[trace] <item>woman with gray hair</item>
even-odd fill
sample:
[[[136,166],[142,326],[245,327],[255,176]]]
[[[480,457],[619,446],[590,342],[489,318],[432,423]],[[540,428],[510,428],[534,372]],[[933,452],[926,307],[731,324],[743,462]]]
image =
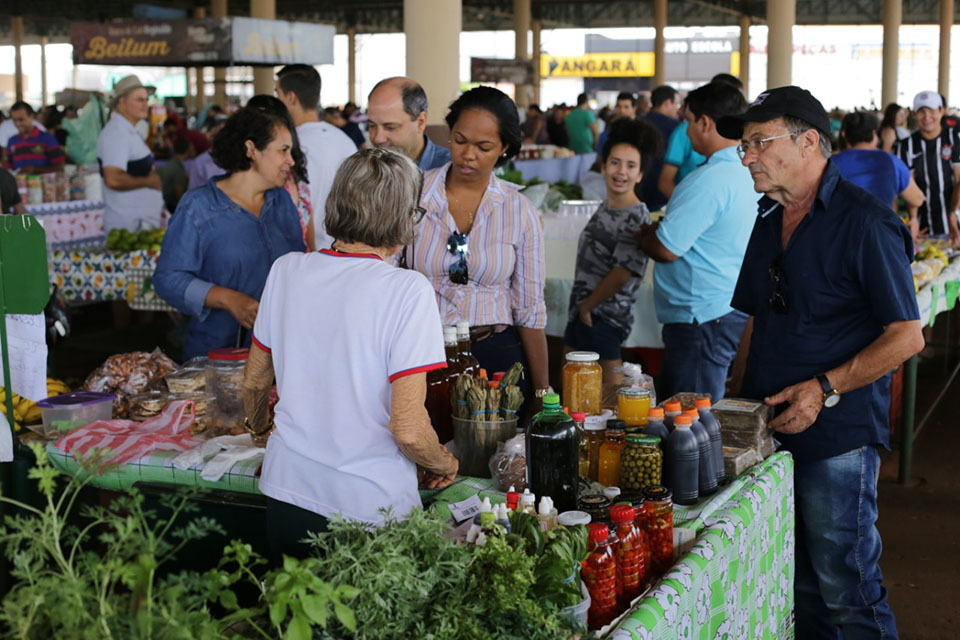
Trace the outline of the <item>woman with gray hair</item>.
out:
[[[327,519],[334,514],[374,524],[383,521],[382,507],[402,517],[419,504],[418,483],[431,489],[451,485],[458,468],[457,460],[440,445],[425,410],[426,372],[446,366],[441,326],[433,289],[422,273],[393,267],[389,258],[413,238],[414,227],[424,213],[418,206],[422,177],[411,159],[384,149],[370,149],[351,155],[338,170],[326,203],[326,229],[334,239],[332,248],[307,254],[291,253],[274,262],[262,296],[244,382],[245,425],[252,434],[265,434],[275,429],[269,438],[259,488],[267,497],[267,531],[274,562],[284,554],[303,558],[310,548],[300,542],[309,531],[325,531]],[[269,419],[267,396],[275,374],[280,398],[275,411],[275,426]]]

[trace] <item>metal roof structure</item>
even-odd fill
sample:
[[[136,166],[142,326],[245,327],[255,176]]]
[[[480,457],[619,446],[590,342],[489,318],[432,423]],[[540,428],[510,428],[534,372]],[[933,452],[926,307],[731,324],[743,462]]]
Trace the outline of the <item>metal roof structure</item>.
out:
[[[0,41],[9,42],[10,15],[24,16],[26,42],[33,42],[37,36],[45,35],[53,41],[67,39],[71,22],[143,18],[150,9],[184,11],[188,18],[194,7],[209,7],[209,3],[195,0],[146,0],[141,3],[122,0],[3,0],[0,4]],[[399,32],[403,30],[403,0],[276,0],[277,19],[335,24],[341,33],[352,25],[359,33]],[[544,28],[588,28],[653,26],[653,0],[531,0],[533,17],[541,20]],[[766,13],[767,0],[668,0],[668,26],[710,26],[737,25],[739,15],[749,15],[756,23],[762,23]],[[881,24],[883,0],[796,0],[796,24]],[[463,31],[512,29],[513,0],[463,0]],[[902,24],[934,24],[938,22],[938,0],[903,0]],[[228,0],[229,15],[250,15],[250,0]]]

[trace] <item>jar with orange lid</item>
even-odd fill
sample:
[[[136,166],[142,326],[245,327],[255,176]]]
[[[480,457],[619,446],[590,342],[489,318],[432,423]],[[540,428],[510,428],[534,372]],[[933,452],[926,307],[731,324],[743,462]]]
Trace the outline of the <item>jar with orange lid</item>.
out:
[[[563,405],[568,408],[570,412],[582,412],[588,415],[595,415],[601,413],[602,381],[602,369],[599,363],[599,354],[595,352],[576,351],[567,354],[562,376],[563,392]]]

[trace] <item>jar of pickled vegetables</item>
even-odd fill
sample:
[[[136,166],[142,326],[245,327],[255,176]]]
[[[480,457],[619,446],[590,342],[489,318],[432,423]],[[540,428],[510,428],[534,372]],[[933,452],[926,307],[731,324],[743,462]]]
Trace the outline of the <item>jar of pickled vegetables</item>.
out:
[[[618,416],[629,426],[646,426],[648,413],[651,406],[651,395],[649,390],[638,387],[624,387],[618,390]]]
[[[567,353],[562,377],[563,391],[563,405],[568,408],[570,412],[583,412],[589,415],[601,413],[602,381],[602,369],[599,363],[599,354],[594,352],[578,352]]]
[[[608,498],[601,494],[582,495],[578,500],[579,510],[586,513],[590,516],[592,523],[609,523],[611,502]]]
[[[651,578],[657,578],[665,574],[673,564],[673,512],[672,493],[669,488],[662,486],[651,486],[644,490],[645,500],[643,504],[642,522],[651,554]]]
[[[662,473],[662,453],[659,447],[661,438],[635,434],[629,434],[626,438],[626,444],[621,456],[619,486],[626,491],[634,491],[641,490],[649,486],[660,485]]]
[[[607,524],[590,523],[588,527],[590,556],[582,563],[581,575],[590,595],[591,603],[588,612],[588,625],[591,630],[599,629],[613,621],[619,612],[617,593],[617,568],[616,559],[609,542],[610,533]]]
[[[621,459],[622,451],[625,445],[625,426],[622,420],[609,420],[607,424],[606,437],[599,450],[598,471],[597,481],[606,487],[619,486]]]
[[[629,505],[618,504],[611,507],[611,518],[616,535],[614,553],[617,563],[617,575],[620,588],[618,594],[621,599],[621,608],[628,608],[632,601],[639,596],[647,581],[648,565],[648,556],[646,538],[642,530],[635,525],[635,508]]]

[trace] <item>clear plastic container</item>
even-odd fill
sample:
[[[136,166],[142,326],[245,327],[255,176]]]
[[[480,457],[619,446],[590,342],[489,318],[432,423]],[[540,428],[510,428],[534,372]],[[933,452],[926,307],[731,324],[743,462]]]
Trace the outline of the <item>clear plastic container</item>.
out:
[[[582,412],[588,415],[601,414],[602,384],[602,368],[599,363],[599,354],[592,352],[571,352],[566,355],[566,363],[563,368],[562,378],[563,390],[563,405],[571,412]]]
[[[36,404],[41,408],[42,424],[27,426],[32,430],[47,438],[53,438],[64,432],[101,420],[108,420],[112,418],[115,395],[110,393],[79,391],[43,399]]]
[[[205,377],[205,390],[215,398],[214,406],[207,411],[213,427],[218,430],[237,431],[241,429],[244,416],[243,397],[242,391],[244,370],[249,353],[249,349],[228,348],[214,350],[208,353]]]

